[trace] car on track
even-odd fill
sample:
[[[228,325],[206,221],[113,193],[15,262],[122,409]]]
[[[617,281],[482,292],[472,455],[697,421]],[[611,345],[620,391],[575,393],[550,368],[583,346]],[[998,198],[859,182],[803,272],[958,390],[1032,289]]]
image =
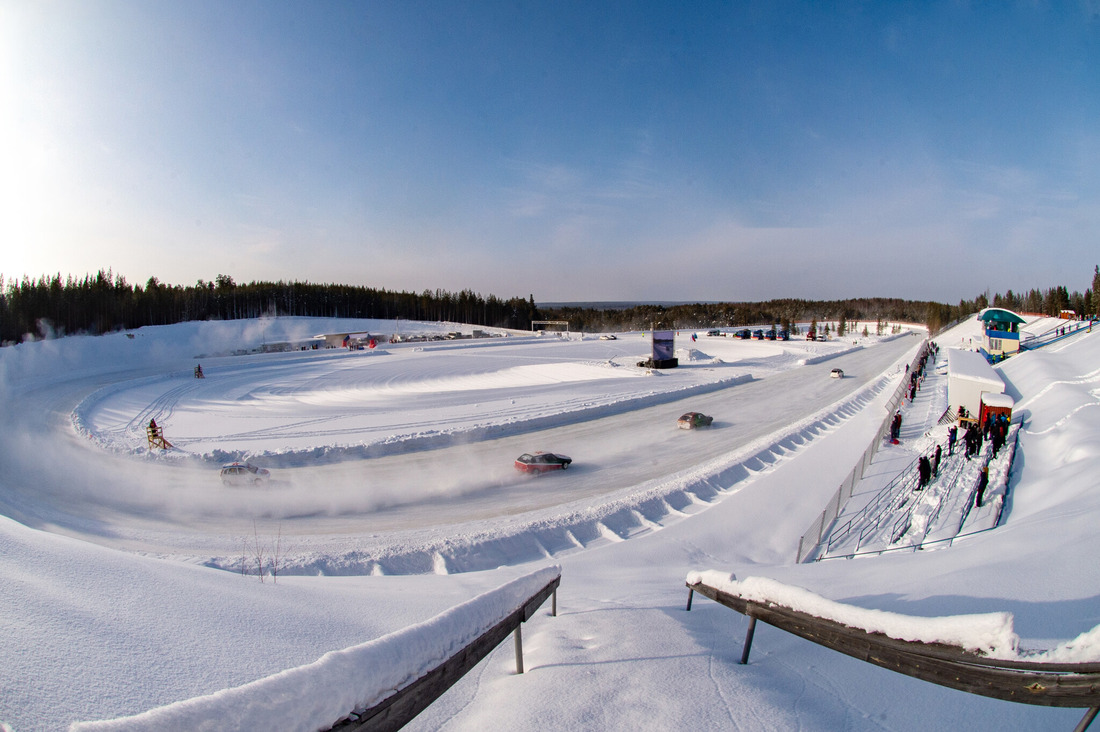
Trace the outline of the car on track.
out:
[[[247,462],[235,462],[222,466],[220,473],[223,484],[229,486],[254,485],[260,485],[267,482],[270,477],[270,472],[266,469],[258,467]]]
[[[684,414],[678,419],[677,424],[680,429],[696,429],[696,428],[709,426],[713,423],[713,418],[704,414],[697,412],[689,412]]]
[[[600,341],[601,340],[617,340],[617,337],[613,334],[603,334],[599,336]]]
[[[839,368],[833,368],[830,373],[831,378],[843,378],[844,374],[843,370]]]
[[[570,457],[558,454],[540,451],[532,453],[524,453],[515,460],[514,467],[521,472],[532,473],[536,475],[553,470],[564,470],[568,468],[572,461]]]

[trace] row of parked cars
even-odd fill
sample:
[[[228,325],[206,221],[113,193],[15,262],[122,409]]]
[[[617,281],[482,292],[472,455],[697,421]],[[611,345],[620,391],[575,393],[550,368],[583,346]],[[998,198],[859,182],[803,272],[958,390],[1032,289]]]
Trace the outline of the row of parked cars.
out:
[[[740,339],[748,339],[750,338],[758,340],[777,340],[788,341],[790,338],[788,330],[778,330],[772,329],[765,331],[761,329],[757,329],[750,332],[750,329],[742,329],[733,334]]]

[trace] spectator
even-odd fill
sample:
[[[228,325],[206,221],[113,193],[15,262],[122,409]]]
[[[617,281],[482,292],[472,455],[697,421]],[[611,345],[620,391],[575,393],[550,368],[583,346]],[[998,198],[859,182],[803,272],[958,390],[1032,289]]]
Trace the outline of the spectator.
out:
[[[981,470],[977,487],[976,506],[981,508],[983,501],[983,496],[988,484],[988,465],[984,465]]]
[[[918,488],[915,490],[922,490],[928,483],[932,473],[930,461],[927,456],[922,455],[918,462]]]

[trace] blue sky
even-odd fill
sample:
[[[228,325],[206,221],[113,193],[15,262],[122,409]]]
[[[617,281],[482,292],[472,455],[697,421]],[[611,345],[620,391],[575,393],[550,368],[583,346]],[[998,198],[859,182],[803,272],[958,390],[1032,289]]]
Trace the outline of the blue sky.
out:
[[[983,292],[1060,285],[1084,292],[1100,259],[1100,0],[1074,2],[626,3],[558,2],[209,2],[0,0],[0,272],[7,277],[92,273],[109,267],[135,284],[153,276],[173,285],[229,274],[237,280],[309,280],[413,291],[441,288],[550,301],[639,300],[744,300],[888,296],[956,302]]]

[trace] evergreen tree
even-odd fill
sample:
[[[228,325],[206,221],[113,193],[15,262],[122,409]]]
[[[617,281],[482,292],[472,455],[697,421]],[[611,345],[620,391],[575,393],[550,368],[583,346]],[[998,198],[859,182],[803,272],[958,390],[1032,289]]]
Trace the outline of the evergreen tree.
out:
[[[1100,265],[1094,265],[1094,276],[1092,282],[1092,292],[1091,313],[1094,317],[1100,314]]]

